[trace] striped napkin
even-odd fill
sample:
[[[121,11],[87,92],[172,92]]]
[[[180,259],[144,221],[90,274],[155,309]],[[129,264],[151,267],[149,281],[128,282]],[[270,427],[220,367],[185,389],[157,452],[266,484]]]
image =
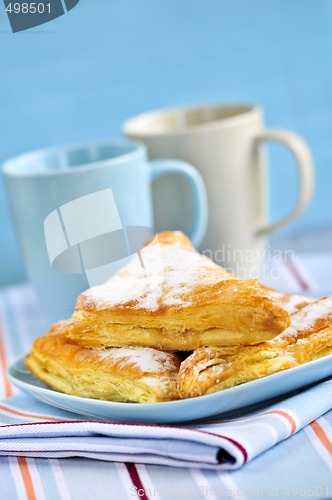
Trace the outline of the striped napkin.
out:
[[[116,423],[87,420],[56,408],[51,407],[22,394],[18,394],[0,404],[0,455],[50,458],[73,457],[82,457],[117,462],[128,462],[208,469],[229,470],[238,469],[248,462],[311,423],[316,426],[314,431],[324,437],[325,427],[331,429],[332,419],[332,412],[324,418],[318,419],[332,408],[332,380],[326,380],[297,394],[250,414],[243,415],[234,419],[218,421],[216,417],[208,423],[185,426],[165,426],[157,425]]]

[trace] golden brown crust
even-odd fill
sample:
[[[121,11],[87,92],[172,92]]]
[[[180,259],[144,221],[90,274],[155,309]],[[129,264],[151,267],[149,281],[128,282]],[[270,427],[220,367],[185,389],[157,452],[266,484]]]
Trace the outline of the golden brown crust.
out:
[[[231,275],[207,258],[197,253],[183,234],[178,232],[166,232],[161,234],[140,252],[140,257],[136,256],[131,263],[103,285],[86,290],[78,299],[73,319],[63,329],[63,333],[70,342],[90,346],[119,346],[130,345],[154,347],[167,350],[192,350],[202,345],[232,345],[242,343],[251,344],[271,339],[284,330],[290,323],[289,315],[281,305],[279,300],[273,297],[254,280],[242,281]]]
[[[203,347],[197,350],[182,363],[178,377],[178,388],[181,398],[193,397],[214,392],[235,386],[306,362],[327,354],[331,353],[332,341],[332,300],[327,298],[315,301],[303,297],[286,295],[282,299],[286,308],[292,311],[291,317],[292,321],[291,326],[282,333],[270,341],[251,346],[236,346],[219,348],[215,347]]]
[[[48,335],[37,339],[33,344],[30,355],[26,359],[26,365],[33,374],[56,390],[78,396],[115,401],[138,402],[156,402],[177,399],[176,379],[181,359],[173,353],[160,352],[149,348],[113,348],[102,350],[83,348],[67,343],[61,334],[62,323],[53,326]]]

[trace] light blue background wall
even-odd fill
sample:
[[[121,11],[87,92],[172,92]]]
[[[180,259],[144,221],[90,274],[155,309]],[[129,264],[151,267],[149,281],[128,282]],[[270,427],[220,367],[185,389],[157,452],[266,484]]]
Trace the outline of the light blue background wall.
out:
[[[316,196],[310,208],[288,231],[300,230],[309,226],[331,224],[332,148],[332,0],[81,0],[78,6],[65,16],[33,31],[11,34],[4,7],[0,4],[0,162],[9,156],[35,148],[56,144],[120,136],[122,122],[130,116],[154,108],[208,101],[249,101],[260,103],[265,109],[266,121],[269,126],[293,129],[304,136],[312,148],[317,170]],[[291,160],[285,151],[275,145],[271,150],[271,217],[278,217],[289,209],[296,194],[296,179]],[[3,190],[0,185],[0,283],[23,275],[5,205]]]

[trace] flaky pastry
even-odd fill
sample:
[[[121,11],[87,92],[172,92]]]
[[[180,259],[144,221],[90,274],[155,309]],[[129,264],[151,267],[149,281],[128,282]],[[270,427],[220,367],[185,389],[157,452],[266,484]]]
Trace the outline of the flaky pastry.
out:
[[[166,232],[160,234],[134,257],[131,263],[102,285],[91,288],[79,296],[73,318],[63,324],[62,333],[69,341],[79,345],[93,347],[128,346],[142,346],[175,351],[193,350],[201,346],[221,346],[241,344],[253,344],[271,339],[283,331],[290,323],[289,315],[277,299],[273,297],[254,280],[241,280],[228,273],[209,259],[196,252],[187,237],[179,232]]]
[[[282,333],[270,341],[251,346],[209,347],[200,348],[182,362],[178,377],[178,388],[180,397],[185,398],[198,396],[215,392],[225,389],[284,370],[332,353],[332,300],[328,298],[314,300],[295,295],[283,294],[273,291],[291,315],[291,326]]]
[[[177,355],[149,348],[137,347],[98,349],[91,349],[69,344],[61,334],[61,322],[52,327],[49,334],[39,338],[34,342],[30,354],[26,357],[25,364],[34,375],[54,389],[68,394],[90,398],[114,401],[146,403],[172,400],[178,398],[176,386],[177,375],[181,360]]]

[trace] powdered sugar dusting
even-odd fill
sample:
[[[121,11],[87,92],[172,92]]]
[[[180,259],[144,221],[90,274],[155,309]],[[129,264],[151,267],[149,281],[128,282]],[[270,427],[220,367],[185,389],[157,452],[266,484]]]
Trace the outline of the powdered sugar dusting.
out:
[[[204,259],[200,254],[188,247],[179,244],[165,245],[155,241],[143,249],[129,264],[104,284],[90,289],[84,292],[83,296],[88,302],[93,303],[98,310],[116,306],[155,311],[162,306],[170,306],[185,307],[190,306],[190,292],[201,280],[206,284],[213,284],[230,277],[228,273],[208,259]]]
[[[169,378],[167,377],[155,378],[157,377],[148,377],[144,376],[141,380],[141,382],[145,383],[150,387],[158,387],[161,389],[165,390],[165,389],[169,384]]]
[[[329,297],[318,301],[313,301],[295,313],[291,317],[291,326],[286,329],[282,334],[277,337],[277,339],[290,336],[296,338],[302,333],[314,326],[316,321],[320,319],[326,319],[332,316],[332,301]]]
[[[129,365],[133,365],[143,373],[147,373],[151,374],[156,373],[163,373],[174,370],[175,366],[175,358],[173,354],[146,347],[122,347],[120,348],[110,348],[103,350],[99,349],[95,349],[89,353],[90,357],[92,352],[97,360],[108,360],[113,363],[116,363],[121,369]]]
[[[296,295],[292,295],[282,304],[284,308],[289,314],[293,314],[299,311],[299,306],[304,306],[311,303],[316,301],[316,299],[309,298],[304,296]]]
[[[280,301],[283,307],[289,314],[293,314],[299,310],[299,306],[303,306],[309,303],[316,301],[316,299],[312,299],[308,297],[294,294],[294,295],[289,294],[277,291],[278,290],[269,290],[269,295],[276,299]]]

